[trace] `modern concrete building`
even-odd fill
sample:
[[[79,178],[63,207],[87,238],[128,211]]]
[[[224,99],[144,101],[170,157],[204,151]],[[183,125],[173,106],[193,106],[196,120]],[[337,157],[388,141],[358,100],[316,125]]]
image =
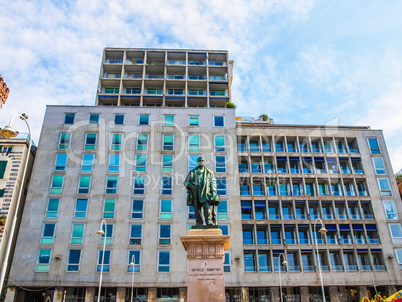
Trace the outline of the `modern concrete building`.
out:
[[[206,166],[215,171],[221,202],[218,208],[219,228],[231,237],[230,250],[226,252],[224,264],[227,301],[280,301],[281,287],[284,301],[322,301],[321,279],[327,301],[358,301],[361,297],[378,292],[389,295],[402,287],[402,233],[401,224],[402,206],[382,132],[365,127],[346,127],[291,125],[276,125],[271,122],[235,117],[235,109],[222,108],[230,98],[230,64],[226,52],[169,50],[105,49],[96,106],[48,106],[46,112],[8,286],[7,301],[33,301],[47,295],[50,301],[93,301],[97,296],[103,255],[102,301],[130,301],[132,277],[136,301],[186,301],[187,258],[179,237],[186,234],[190,226],[195,224],[193,209],[186,205],[186,192],[182,182],[200,154],[206,158]],[[209,92],[218,90],[214,81],[227,75],[224,101]],[[226,71],[216,72],[211,62],[225,62]],[[129,88],[141,89],[133,95],[126,95]],[[101,226],[106,233],[101,238],[96,233]],[[194,88],[202,89],[201,95],[191,94]],[[318,231],[323,225],[327,231],[324,236]],[[155,94],[149,95],[151,88],[162,91]],[[170,82],[172,74],[182,76]]]

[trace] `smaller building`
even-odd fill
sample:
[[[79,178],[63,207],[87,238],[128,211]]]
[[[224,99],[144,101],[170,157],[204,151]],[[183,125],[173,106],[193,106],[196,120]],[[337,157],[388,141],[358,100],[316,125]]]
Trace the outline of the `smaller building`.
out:
[[[5,105],[6,100],[7,100],[10,90],[7,86],[7,85],[4,81],[3,76],[2,78],[0,74],[0,110],[2,107],[4,103]]]

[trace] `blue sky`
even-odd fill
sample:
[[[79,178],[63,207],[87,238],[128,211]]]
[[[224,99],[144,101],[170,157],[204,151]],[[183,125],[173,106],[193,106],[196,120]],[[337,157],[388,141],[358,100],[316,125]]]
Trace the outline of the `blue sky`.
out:
[[[63,1],[46,1],[4,0],[0,12],[0,71],[11,90],[8,101],[0,111],[0,122],[3,127],[13,113],[27,112],[34,139],[38,141],[46,104],[94,104],[102,52],[105,47],[132,47],[226,49],[234,62],[233,100],[238,106],[236,114],[240,116],[257,116],[263,112],[274,118],[275,123],[310,124],[370,125],[374,129],[383,129],[395,171],[402,168],[402,142],[400,138],[402,110],[402,2],[397,0],[378,1],[306,0],[235,0],[231,1],[211,0],[165,0],[105,1],[101,0]],[[14,125],[22,130],[26,126]]]

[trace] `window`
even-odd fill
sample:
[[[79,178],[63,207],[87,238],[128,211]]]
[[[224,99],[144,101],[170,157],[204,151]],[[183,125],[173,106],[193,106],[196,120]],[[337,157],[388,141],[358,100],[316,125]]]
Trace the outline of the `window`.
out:
[[[0,179],[3,179],[5,174],[7,163],[7,161],[0,161]]]
[[[87,175],[81,175],[80,177],[78,191],[79,194],[88,194],[90,191],[91,176]]]
[[[138,134],[137,141],[137,150],[147,150],[148,140],[148,134]]]
[[[83,224],[73,224],[71,240],[71,244],[83,244],[84,228],[85,225]]]
[[[61,132],[59,141],[59,145],[58,149],[65,150],[70,148],[71,138],[71,133],[62,133]]]
[[[3,198],[5,193],[5,189],[0,189],[0,198]]]
[[[162,172],[172,172],[173,168],[173,155],[162,155]]]
[[[88,150],[93,150],[97,147],[96,146],[97,133],[86,133],[85,144],[85,149]]]
[[[136,171],[141,171],[139,172],[146,171],[147,159],[147,155],[143,154],[137,154],[136,157]]]
[[[224,117],[222,116],[214,116],[214,127],[224,127]]]
[[[223,263],[224,268],[224,272],[230,272],[230,252],[228,251],[224,251],[224,265]]]
[[[46,214],[46,218],[53,218],[57,217],[58,213],[59,204],[59,200],[58,198],[56,199],[49,199],[48,202]]]
[[[169,272],[170,270],[170,251],[163,250],[159,250],[158,253],[158,272]]]
[[[139,272],[140,270],[140,263],[141,251],[139,250],[131,250],[129,251],[128,260],[128,272],[133,272],[134,269],[134,272]],[[131,263],[134,263],[134,266],[130,266]]]
[[[115,114],[114,117],[114,124],[117,125],[123,125],[124,123],[124,118],[125,118],[124,114]]]
[[[116,176],[107,176],[106,189],[106,194],[117,194],[117,187],[118,177]]]
[[[118,154],[110,154],[109,157],[109,162],[108,171],[111,172],[117,172],[119,171],[120,157],[122,155]]]
[[[86,218],[87,207],[88,203],[88,199],[77,199],[75,210],[75,214],[74,217],[77,218]]]
[[[0,146],[0,152],[2,152],[7,153],[12,151],[12,146]]]
[[[172,134],[163,134],[163,143],[162,150],[169,151],[175,150],[174,149],[174,135]]]
[[[143,218],[143,200],[133,200],[133,202],[131,218]]]
[[[402,269],[402,249],[396,249],[395,252],[397,257],[398,265],[399,263],[399,268]]]
[[[227,200],[221,200],[219,205],[217,207],[217,219],[228,219],[228,213]]]
[[[375,138],[369,138],[368,141],[369,146],[371,154],[381,154],[380,148],[378,142],[379,141]]]
[[[68,158],[68,154],[66,153],[58,153],[56,156],[56,161],[54,170],[57,171],[65,171]],[[0,179],[2,178],[0,172]],[[1,166],[1,162],[0,165]],[[1,171],[1,168],[0,169]]]
[[[373,162],[376,174],[379,175],[385,175],[386,173],[386,171],[384,163],[383,158],[379,157],[375,157],[374,159],[373,157]]]
[[[388,179],[378,179],[378,183],[380,188],[381,194],[383,196],[390,196],[392,195],[390,186],[389,181]]]
[[[62,191],[63,184],[64,180],[64,175],[53,175],[52,180],[51,188],[50,193],[61,193]]]
[[[167,126],[173,126],[174,124],[174,115],[165,115],[164,120],[164,125]]]
[[[222,231],[222,235],[229,235],[229,226],[227,225],[218,225],[219,229]]]
[[[104,204],[103,214],[103,218],[107,219],[111,218],[115,218],[115,213],[116,199],[105,199]]]
[[[149,125],[149,115],[140,115],[139,120],[139,125]]]
[[[73,113],[66,113],[64,117],[64,124],[73,124],[75,119],[75,114]]]
[[[49,271],[51,256],[52,249],[40,249],[39,251],[38,258],[36,266],[35,271],[40,272],[45,272]]]
[[[226,177],[218,177],[220,178],[216,178],[217,188],[217,194],[220,195],[227,195],[227,181]]]
[[[215,156],[215,171],[218,173],[226,173],[226,156]]]
[[[95,125],[99,124],[99,116],[101,115],[97,114],[90,114],[89,117],[89,124],[97,124]]]
[[[92,171],[93,167],[93,163],[95,154],[84,153],[83,155],[82,162],[81,170],[84,171]]]
[[[198,166],[197,159],[201,156],[197,155],[189,155],[189,171],[190,171]]]
[[[103,254],[103,250],[99,250],[98,253],[98,257],[97,270],[99,273],[102,269],[103,272],[109,272],[110,270],[110,261],[111,251],[109,250],[105,250],[104,253],[104,257]],[[103,263],[103,271],[102,268],[102,261]],[[103,262],[102,260],[103,257]]]
[[[120,133],[113,133],[112,135],[111,150],[121,150],[122,140],[123,135]]]
[[[67,265],[67,271],[70,272],[79,271],[79,267],[81,255],[81,250],[69,250],[68,260]]]
[[[104,240],[106,239],[106,244],[112,244],[113,234],[114,224],[107,224],[106,227],[106,232],[105,229],[105,224],[102,224],[102,229],[105,234],[101,236],[100,240],[100,244],[104,244]]]
[[[395,203],[393,200],[386,200],[388,201],[383,201],[385,213],[386,213],[387,219],[393,220],[394,219],[399,219]]]
[[[160,203],[160,219],[170,219],[172,218],[171,207],[171,200],[161,200]]]
[[[199,116],[190,116],[189,119],[189,125],[192,126],[199,126]]]
[[[134,189],[133,194],[145,194],[145,178],[144,176],[140,176],[138,177],[134,177]]]
[[[198,135],[189,135],[189,151],[199,151],[200,140],[200,136]]]
[[[131,224],[130,239],[129,244],[134,245],[139,245],[141,244],[142,232],[142,225],[140,224],[133,224],[132,226]]]
[[[402,240],[402,231],[401,224],[397,223],[393,224],[389,224],[389,226],[392,238],[394,243],[397,243],[393,240],[396,239]]]
[[[54,223],[45,223],[43,227],[43,230],[41,242],[43,244],[53,244],[54,242],[55,228],[56,224]]]
[[[172,177],[170,176],[162,176],[161,181],[161,195],[171,195],[172,193]]]
[[[159,240],[159,244],[162,245],[170,245],[171,243],[171,225],[166,225],[162,224],[161,226],[160,224]]]
[[[225,151],[225,136],[218,136],[218,135],[214,137],[214,141],[215,149],[216,152]]]

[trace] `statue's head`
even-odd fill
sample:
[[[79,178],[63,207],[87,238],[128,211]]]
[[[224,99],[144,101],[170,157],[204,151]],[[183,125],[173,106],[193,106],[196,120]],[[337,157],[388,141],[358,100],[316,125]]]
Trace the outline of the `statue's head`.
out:
[[[200,157],[197,159],[198,167],[203,167],[204,165],[204,157],[200,156],[202,157]]]

